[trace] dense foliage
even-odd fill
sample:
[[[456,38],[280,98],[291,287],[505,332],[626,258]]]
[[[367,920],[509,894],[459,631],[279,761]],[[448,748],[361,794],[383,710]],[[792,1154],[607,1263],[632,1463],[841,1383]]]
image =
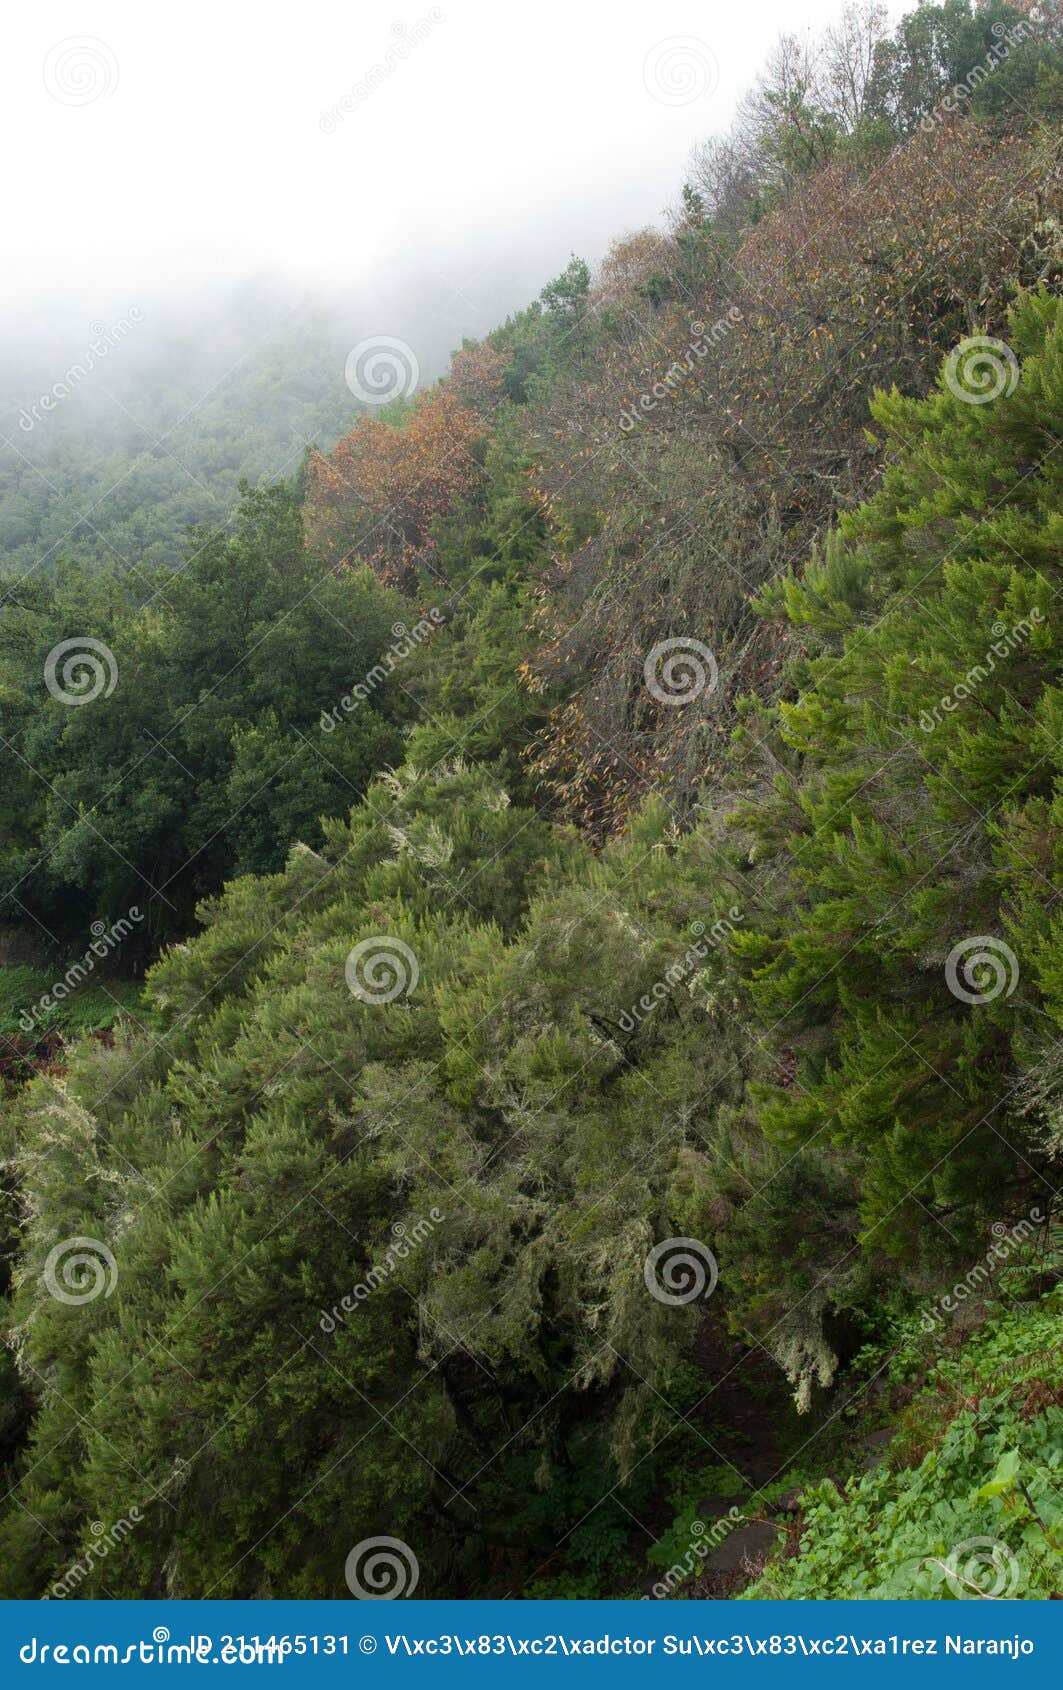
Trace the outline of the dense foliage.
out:
[[[623,242],[594,277],[580,259],[426,394],[366,421],[309,461],[304,485],[245,493],[233,534],[205,533],[157,595],[73,564],[11,586],[0,625],[0,703],[9,750],[2,863],[14,969],[35,925],[62,939],[143,899],[154,961],[138,1009],[107,1034],[63,1008],[36,1076],[3,1111],[12,1286],[0,1558],[6,1595],[342,1596],[351,1548],[383,1535],[409,1546],[424,1595],[692,1593],[732,1594],[754,1543],[759,1595],[975,1595],[964,1546],[987,1537],[1019,1596],[1059,1592],[1063,1400],[1054,1199],[1063,1125],[1061,678],[1063,320],[1059,28],[1013,6],[945,0],[887,32],[872,10],[851,12],[814,61],[785,43],[729,140],[702,154],[671,231]],[[109,649],[118,681],[72,706],[44,682],[51,651],[86,633]],[[944,115],[939,102],[1003,35],[1015,49]],[[734,1500],[718,1567],[689,1545]],[[897,1436],[868,1472],[864,1404]],[[959,1279],[968,1320],[939,1343],[942,1299]],[[679,1281],[657,1270],[667,1247],[686,1257]],[[662,643],[689,667],[654,669]]]
[[[798,1554],[779,1557],[744,1595],[751,1599],[831,1596],[921,1599],[1047,1597],[1058,1593],[1063,1540],[1063,1411],[1059,1389],[1060,1289],[1037,1299],[1008,1291],[987,1322],[942,1355],[921,1358],[929,1363],[919,1391],[901,1414],[899,1431],[885,1459],[841,1490],[831,1477],[803,1488]],[[887,1377],[895,1381],[912,1359],[901,1343],[888,1363]],[[905,1334],[918,1355],[927,1337]]]
[[[295,474],[310,444],[330,444],[349,424],[355,403],[344,379],[344,359],[352,337],[339,312],[296,300],[267,285],[247,286],[218,302],[185,300],[181,307],[132,305],[109,321],[71,323],[48,344],[38,336],[8,334],[1,349],[6,382],[0,408],[0,554],[6,573],[39,572],[67,559],[136,579],[149,592],[154,572],[181,566],[190,528],[224,523],[236,503],[241,479],[263,484]]]
[[[0,623],[0,716],[6,749],[2,862],[5,920],[28,919],[53,938],[84,932],[95,917],[118,918],[134,904],[145,912],[140,934],[155,941],[187,930],[196,898],[219,886],[224,873],[277,867],[293,838],[319,839],[318,816],[345,811],[375,770],[401,752],[400,724],[410,711],[394,677],[384,673],[355,710],[342,710],[326,737],[319,722],[377,666],[404,606],[365,569],[338,581],[303,546],[301,511],[291,489],[246,490],[232,533],[199,534],[184,568],[143,599],[128,582],[77,565],[10,583]]]

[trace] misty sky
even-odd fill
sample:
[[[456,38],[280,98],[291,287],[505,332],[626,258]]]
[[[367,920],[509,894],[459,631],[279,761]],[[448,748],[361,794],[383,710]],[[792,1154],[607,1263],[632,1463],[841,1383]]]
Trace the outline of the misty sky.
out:
[[[4,8],[0,109],[6,164],[1,320],[59,302],[98,315],[168,290],[192,290],[264,271],[378,300],[385,319],[390,301],[416,287],[464,332],[484,332],[497,318],[499,298],[522,304],[575,252],[596,260],[612,237],[656,219],[676,195],[692,145],[726,126],[738,98],[782,28],[815,27],[837,15],[841,0],[745,0],[744,4],[551,0],[520,8],[495,0],[306,0],[302,5],[191,0],[174,9],[132,0],[41,1],[31,7]]]

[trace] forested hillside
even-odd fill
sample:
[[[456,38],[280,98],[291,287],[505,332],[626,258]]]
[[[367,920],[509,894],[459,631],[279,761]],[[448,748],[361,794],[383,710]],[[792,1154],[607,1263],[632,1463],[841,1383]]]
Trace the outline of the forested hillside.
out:
[[[130,303],[109,317],[68,323],[49,339],[10,332],[0,344],[4,375],[0,420],[0,563],[7,572],[37,572],[71,559],[134,578],[142,595],[151,592],[156,570],[178,566],[187,551],[190,528],[224,525],[237,500],[240,480],[258,484],[296,475],[309,444],[331,444],[349,424],[356,404],[343,377],[350,330],[338,312],[261,283],[216,300],[193,301],[180,313],[172,301]]]
[[[625,235],[595,271],[577,256],[528,308],[456,354],[444,380],[365,411],[277,486],[247,487],[230,527],[202,530],[153,591],[75,549],[4,583],[0,644],[5,1217],[8,1270],[0,1583],[4,1596],[775,1596],[1038,1597],[1063,1594],[1063,1249],[1056,1204],[1063,1144],[1063,645],[1063,26],[1054,7],[944,0],[889,26],[873,5],[854,8],[819,42],[782,41],[730,132],[698,149],[667,227]]]

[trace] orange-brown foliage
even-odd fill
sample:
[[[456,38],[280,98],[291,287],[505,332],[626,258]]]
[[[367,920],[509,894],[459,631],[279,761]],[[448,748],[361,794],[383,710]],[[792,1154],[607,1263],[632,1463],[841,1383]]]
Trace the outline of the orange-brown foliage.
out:
[[[353,430],[339,441],[331,454],[313,453],[308,463],[304,510],[307,539],[336,568],[360,559],[390,583],[412,591],[419,569],[435,570],[435,552],[431,535],[433,518],[447,513],[473,486],[479,469],[473,451],[485,424],[449,386],[441,385],[419,396],[401,425],[362,415]]]
[[[485,342],[464,345],[453,355],[448,385],[455,390],[462,403],[486,415],[491,414],[503,395],[503,376],[509,360],[508,355]]]

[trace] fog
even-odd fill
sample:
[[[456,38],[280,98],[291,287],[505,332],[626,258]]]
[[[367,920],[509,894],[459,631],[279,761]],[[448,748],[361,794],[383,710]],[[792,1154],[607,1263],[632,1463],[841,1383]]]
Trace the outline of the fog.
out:
[[[189,318],[252,277],[278,299],[316,293],[332,303],[352,335],[398,334],[416,345],[423,376],[439,372],[450,349],[532,298],[574,251],[594,262],[614,237],[656,220],[676,197],[692,146],[723,127],[781,29],[815,29],[837,15],[840,0],[750,0],[747,5],[546,0],[519,10],[490,0],[377,0],[219,5],[193,0],[174,11],[127,0],[48,1],[5,13],[0,71],[0,110],[6,165],[0,340],[8,351],[5,393],[13,398],[12,348],[18,348],[20,404],[26,364],[64,364],[78,355],[91,329],[139,310],[150,330]]]

